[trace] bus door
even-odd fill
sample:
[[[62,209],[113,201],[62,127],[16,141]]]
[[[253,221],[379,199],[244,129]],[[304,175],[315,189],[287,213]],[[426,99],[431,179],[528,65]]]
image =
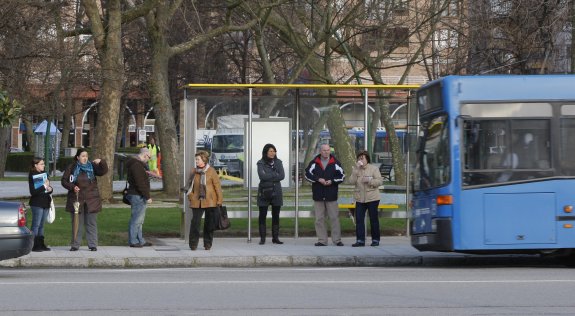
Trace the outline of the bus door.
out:
[[[496,248],[514,248],[518,245],[536,248],[538,244],[556,244],[556,195],[553,189],[539,179],[552,177],[550,145],[551,126],[549,118],[509,117],[497,117],[490,108],[509,108],[510,104],[502,104],[497,107],[490,105],[474,105],[483,107],[482,111],[475,109],[472,114],[482,113],[485,117],[475,117],[465,116],[461,146],[462,156],[461,230],[465,232],[468,239],[468,244],[478,248],[482,245],[492,245]],[[464,105],[462,113],[466,110]]]

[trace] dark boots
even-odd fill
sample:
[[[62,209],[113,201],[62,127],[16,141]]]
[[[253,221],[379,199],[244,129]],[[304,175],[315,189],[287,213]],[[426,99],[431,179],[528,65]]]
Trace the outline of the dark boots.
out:
[[[51,249],[46,246],[44,242],[44,236],[35,236],[32,251],[35,252],[50,251]]]
[[[51,249],[46,246],[44,240],[44,236],[39,236],[40,246],[41,251],[50,251]]]
[[[40,252],[42,251],[40,241],[39,236],[35,236],[34,239],[34,243],[32,249],[33,252]]]
[[[284,243],[280,241],[278,237],[279,235],[279,225],[272,225],[272,242],[275,244],[282,244]]]
[[[266,236],[266,225],[264,224],[259,224],[259,228],[260,240],[259,244],[261,245],[265,244]]]

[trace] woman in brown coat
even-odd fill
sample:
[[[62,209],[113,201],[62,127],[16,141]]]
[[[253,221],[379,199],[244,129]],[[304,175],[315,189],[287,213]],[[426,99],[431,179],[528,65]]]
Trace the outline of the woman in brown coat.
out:
[[[200,223],[205,210],[206,215],[204,221],[203,236],[205,249],[210,250],[212,245],[214,226],[214,208],[223,204],[223,194],[218,174],[208,163],[209,156],[207,152],[203,151],[198,151],[195,155],[196,168],[192,169],[188,183],[191,183],[188,195],[188,199],[192,210],[192,217],[190,229],[189,244],[191,250],[196,250],[199,242],[200,228]]]
[[[97,223],[97,213],[101,211],[102,205],[100,194],[98,189],[96,176],[104,176],[108,171],[108,167],[106,161],[102,159],[88,160],[88,152],[83,148],[77,150],[75,157],[76,161],[67,167],[62,177],[61,182],[62,186],[68,190],[66,207],[66,211],[72,213],[72,227],[74,224],[74,202],[79,202],[79,225],[76,237],[72,232],[72,239],[70,251],[77,251],[81,245],[83,230],[85,228],[88,246],[91,251],[97,251],[98,238]]]

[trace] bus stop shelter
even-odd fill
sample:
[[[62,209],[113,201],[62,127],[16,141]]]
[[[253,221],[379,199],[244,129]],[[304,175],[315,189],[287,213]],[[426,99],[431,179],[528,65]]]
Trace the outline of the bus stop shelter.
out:
[[[411,92],[420,85],[362,85],[340,84],[187,84],[180,109],[180,134],[183,151],[182,183],[186,183],[189,171],[194,165],[198,128],[206,129],[218,115],[239,114],[243,115],[244,150],[245,158],[243,184],[247,190],[248,218],[248,242],[251,242],[252,195],[258,184],[256,163],[264,143],[281,143],[290,149],[282,158],[280,149],[277,156],[285,163],[287,181],[282,182],[282,187],[293,187],[295,191],[295,238],[299,237],[298,224],[300,197],[299,190],[300,184],[298,178],[306,162],[301,154],[315,149],[306,144],[300,144],[307,134],[315,133],[316,138],[322,133],[316,129],[327,125],[328,109],[337,105],[341,109],[353,109],[353,113],[344,121],[346,126],[341,126],[342,129],[354,128],[365,131],[354,147],[371,151],[370,113],[378,114],[376,104],[400,103],[397,110],[402,106],[406,109],[406,114],[410,115],[409,105]],[[183,220],[185,228],[185,238],[188,239],[191,214],[188,210],[188,201],[184,198],[183,211]],[[405,129],[409,120],[405,118]],[[295,181],[290,181],[293,173]]]

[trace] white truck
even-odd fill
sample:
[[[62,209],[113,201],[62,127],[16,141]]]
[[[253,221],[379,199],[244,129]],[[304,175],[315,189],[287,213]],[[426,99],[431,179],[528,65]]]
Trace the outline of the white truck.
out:
[[[214,135],[216,131],[211,129],[198,129],[196,132],[196,149],[209,150],[211,149],[211,145],[213,140],[213,135]]]
[[[243,178],[245,157],[244,144],[245,129],[244,124],[245,120],[248,119],[248,115],[236,114],[238,115],[227,115],[218,117],[217,120],[216,132],[213,136],[211,146],[210,165],[216,169],[226,169],[229,175],[235,176]],[[259,118],[259,115],[255,114],[251,118]]]

